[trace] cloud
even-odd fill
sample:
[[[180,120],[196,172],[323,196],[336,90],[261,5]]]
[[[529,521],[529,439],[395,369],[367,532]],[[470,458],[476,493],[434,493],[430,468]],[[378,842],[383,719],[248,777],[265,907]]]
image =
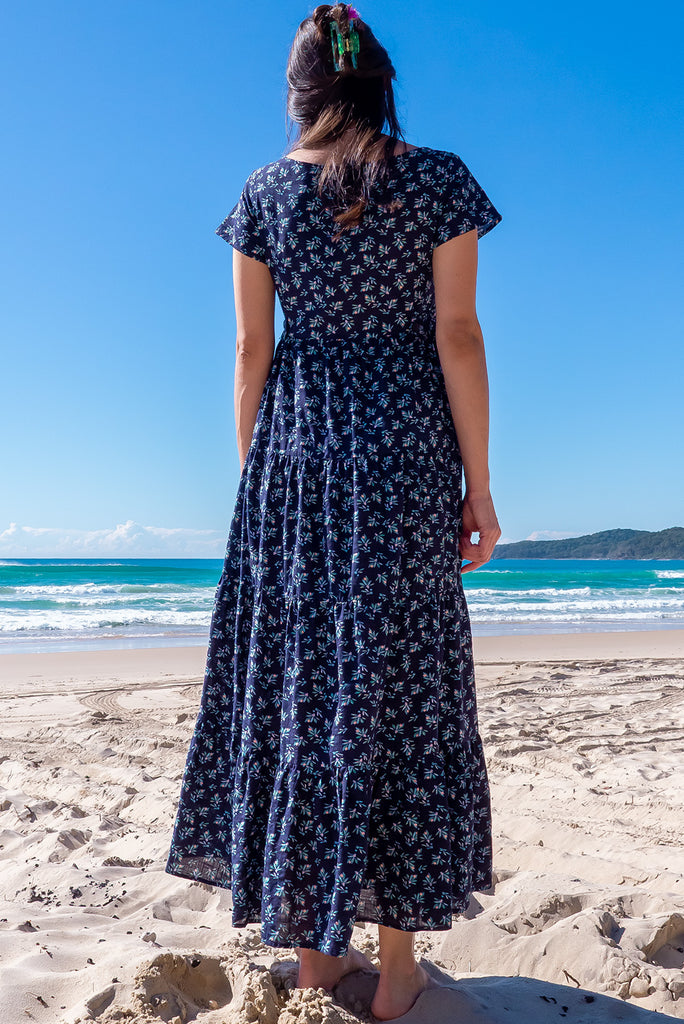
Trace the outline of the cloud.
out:
[[[131,519],[112,528],[96,530],[65,529],[53,527],[22,526],[11,522],[9,527],[0,533],[0,555],[8,558],[27,557],[159,557],[220,558],[224,555],[227,535],[219,531],[187,528],[166,528],[140,525]]]
[[[189,528],[166,528],[140,525],[131,519],[112,528],[96,530],[83,530],[48,527],[22,526],[12,522],[0,535],[0,557],[12,558],[29,557],[113,557],[224,558],[227,534],[214,530],[201,530]],[[561,539],[581,535],[577,533],[537,529],[524,539],[531,541]],[[499,544],[515,543],[517,540],[501,537]]]

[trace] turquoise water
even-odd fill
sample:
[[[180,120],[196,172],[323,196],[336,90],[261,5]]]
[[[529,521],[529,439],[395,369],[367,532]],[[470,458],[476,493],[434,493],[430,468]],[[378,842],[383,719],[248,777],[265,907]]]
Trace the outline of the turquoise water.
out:
[[[3,559],[0,563],[0,652],[206,644],[213,601],[223,564],[222,559],[110,559]],[[463,577],[474,635],[684,628],[684,561],[526,560],[493,560]]]

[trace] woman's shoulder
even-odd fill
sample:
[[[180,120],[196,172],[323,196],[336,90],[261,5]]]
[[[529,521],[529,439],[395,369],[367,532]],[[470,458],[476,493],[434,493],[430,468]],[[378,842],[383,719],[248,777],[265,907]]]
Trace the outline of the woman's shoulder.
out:
[[[417,149],[418,154],[422,161],[429,164],[449,166],[457,165],[463,162],[460,156],[455,151],[427,146],[419,146]]]
[[[290,190],[291,178],[288,167],[284,166],[287,161],[281,160],[272,161],[254,168],[244,180],[242,191],[249,201],[256,202],[262,201],[271,193],[277,196]]]

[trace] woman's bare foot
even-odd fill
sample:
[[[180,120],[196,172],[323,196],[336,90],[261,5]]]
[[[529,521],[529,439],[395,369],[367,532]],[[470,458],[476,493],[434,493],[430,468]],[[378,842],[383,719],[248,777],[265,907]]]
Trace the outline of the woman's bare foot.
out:
[[[317,951],[300,947],[296,949],[299,959],[299,969],[296,988],[317,988],[322,987],[329,991],[335,987],[344,975],[356,970],[366,970],[377,971],[376,967],[361,951],[350,945],[347,954],[343,957],[333,957]]]
[[[381,973],[379,982],[370,1007],[371,1012],[378,1021],[388,1021],[393,1020],[407,1013],[415,1003],[422,992],[431,983],[432,979],[420,964],[416,964],[414,973],[410,975],[402,975],[390,978]]]

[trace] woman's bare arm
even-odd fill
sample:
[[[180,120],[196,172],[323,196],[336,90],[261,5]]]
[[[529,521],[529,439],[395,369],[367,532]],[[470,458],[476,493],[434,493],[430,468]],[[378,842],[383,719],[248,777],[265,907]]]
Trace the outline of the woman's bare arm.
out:
[[[433,268],[436,308],[436,341],[450,406],[461,452],[466,486],[460,547],[462,557],[472,560],[472,565],[462,566],[464,572],[488,561],[501,532],[491,499],[488,449],[489,443],[489,393],[484,341],[476,311],[477,245],[477,231],[472,229],[444,242],[433,250]],[[479,532],[479,543],[472,544],[471,535]]]
[[[233,254],[233,274],[237,330],[234,397],[237,443],[241,469],[242,470],[252,438],[257,415],[265,383],[272,364],[275,342],[274,314],[275,308],[275,285],[268,266],[234,249]]]

